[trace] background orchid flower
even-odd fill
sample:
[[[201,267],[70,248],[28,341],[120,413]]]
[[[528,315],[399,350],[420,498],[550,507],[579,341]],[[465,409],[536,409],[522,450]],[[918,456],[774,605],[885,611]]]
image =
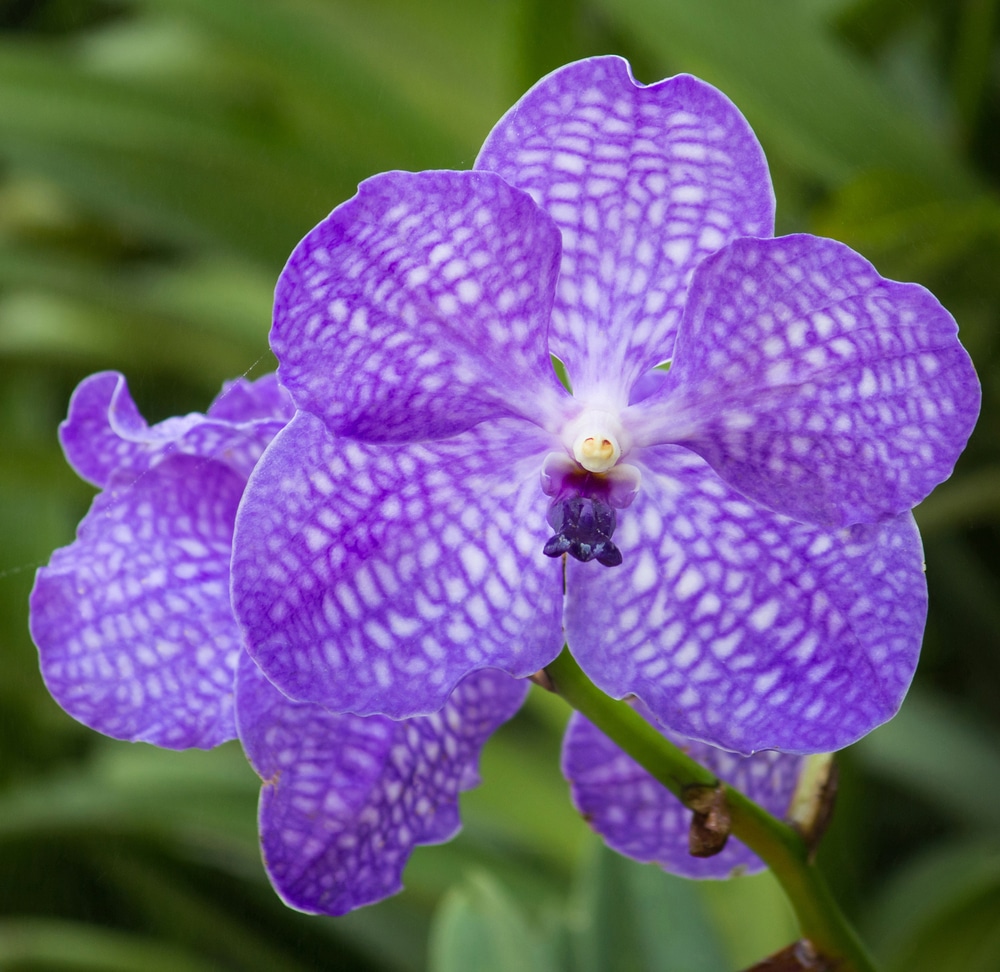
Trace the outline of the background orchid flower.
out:
[[[845,746],[894,714],[916,667],[926,606],[921,547],[910,509],[949,474],[979,412],[979,385],[952,318],[923,287],[885,280],[861,257],[835,241],[804,235],[772,239],[773,196],[761,150],[740,112],[714,88],[686,75],[641,87],[619,58],[593,58],[547,76],[509,111],[487,139],[474,172],[388,173],[368,180],[296,247],[277,285],[272,342],[281,378],[299,409],[254,471],[236,526],[233,603],[253,656],[283,692],[338,710],[406,717],[438,710],[460,677],[484,666],[523,676],[549,664],[565,641],[593,682],[616,698],[635,694],[666,729],[734,751],[824,752]],[[565,363],[572,394],[557,383],[549,356]]]
[[[655,863],[668,872],[695,879],[721,879],[762,871],[767,865],[734,836],[725,841],[721,849],[711,853],[693,854],[691,844],[693,813],[648,772],[577,711],[571,717],[563,743],[562,772],[570,783],[573,805],[612,849],[636,860]],[[808,758],[770,751],[745,757],[675,736],[671,740],[724,781],[732,785],[780,821],[788,819]]]
[[[72,545],[55,552],[49,565],[39,570],[31,599],[31,627],[47,686],[64,710],[105,735],[177,749],[214,746],[238,736],[253,768],[263,780],[259,816],[262,851],[271,881],[286,903],[305,911],[338,915],[399,891],[403,867],[415,845],[448,841],[459,829],[457,793],[477,784],[478,752],[491,733],[518,710],[528,686],[495,671],[479,671],[462,681],[437,714],[405,721],[334,714],[316,705],[289,701],[265,679],[243,650],[229,599],[229,567],[233,523],[248,475],[263,448],[291,415],[291,403],[272,375],[251,383],[241,380],[228,385],[204,415],[193,414],[148,427],[139,414],[121,375],[105,372],[86,379],[76,391],[60,435],[69,460],[80,474],[102,488]]]

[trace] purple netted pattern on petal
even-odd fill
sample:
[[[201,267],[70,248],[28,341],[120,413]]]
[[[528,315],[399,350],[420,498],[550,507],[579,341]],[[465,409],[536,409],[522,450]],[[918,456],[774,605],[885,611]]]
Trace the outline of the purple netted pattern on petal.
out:
[[[678,799],[582,716],[573,714],[564,740],[562,762],[564,774],[570,782],[573,803],[611,848],[641,862],[655,862],[671,873],[691,878],[726,878],[738,873],[756,873],[767,866],[743,844],[731,836],[722,852],[709,858],[692,857],[688,850],[688,834],[693,815]],[[780,819],[787,814],[805,758],[765,751],[747,758],[665,733],[674,743],[682,747],[690,756]]]
[[[622,393],[641,372],[670,357],[690,275],[699,262],[734,237],[772,235],[774,200],[765,159],[753,132],[735,106],[716,89],[690,76],[679,76],[645,87],[633,81],[628,63],[619,57],[599,57],[571,64],[545,77],[506,114],[487,139],[475,166],[499,173],[512,184],[530,192],[563,231],[563,257],[552,325],[551,348],[566,364],[576,394],[588,399],[594,389],[606,389],[610,375]]]
[[[402,721],[331,713],[316,705],[292,702],[275,690],[244,653],[240,668],[237,693],[240,736],[252,765],[264,781],[259,809],[264,859],[275,889],[288,904],[303,911],[337,915],[400,891],[402,869],[415,845],[444,842],[459,830],[458,793],[478,784],[478,755],[488,736],[519,709],[528,685],[493,671],[476,672],[464,680],[438,714]]]
[[[31,633],[39,649],[43,676],[53,697],[71,715],[94,729],[117,738],[150,742],[169,748],[210,747],[233,737],[232,684],[241,643],[227,598],[232,526],[245,481],[224,464],[175,455],[137,479],[111,480],[79,527],[77,542],[54,553],[50,565],[39,570],[31,599]]]
[[[112,474],[128,471],[137,476],[164,457],[181,453],[222,461],[246,478],[268,442],[295,411],[288,396],[272,374],[252,383],[241,380],[229,384],[210,409],[208,416],[195,413],[148,426],[130,396],[125,378],[116,372],[102,372],[83,380],[73,394],[67,419],[60,425],[60,440],[70,464],[79,475],[98,486],[104,486]]]
[[[267,868],[279,893],[296,908],[337,915],[398,891],[402,869],[414,845],[446,841],[459,829],[457,793],[476,785],[479,751],[490,734],[517,711],[528,686],[495,670],[481,670],[464,679],[436,713],[406,722],[331,713],[316,705],[290,701],[266,680],[244,650],[229,598],[233,527],[249,468],[292,406],[274,378],[228,384],[205,416],[193,415],[148,427],[134,406],[121,376],[109,373],[86,380],[78,391],[64,429],[72,456],[103,486],[71,546],[54,552],[50,565],[39,570],[31,597],[31,626],[47,685],[58,703],[75,718],[110,736],[172,748],[210,747],[239,735],[249,758],[264,780],[260,811],[261,842]],[[451,440],[421,456],[405,455],[407,447],[369,447],[363,463],[352,468],[364,450],[355,443],[323,454],[327,472],[307,483],[323,492],[337,475],[346,509],[379,484],[398,487],[392,476],[411,476],[422,458],[438,464],[416,491],[441,489],[438,477],[449,468],[476,495],[482,476],[476,448]],[[405,569],[404,537],[384,544],[392,556],[368,574],[362,568],[346,583],[369,605],[374,590],[387,594],[386,564]],[[517,467],[524,449],[524,422],[496,422],[497,445]],[[517,513],[517,486],[493,491],[492,498],[506,517]],[[482,524],[469,505],[454,511],[466,535]],[[303,527],[308,549],[331,520],[324,516]],[[333,442],[319,420],[303,415],[301,422],[318,433],[321,451]],[[508,596],[503,604],[523,620],[531,615],[531,605]],[[430,517],[443,549],[454,543],[449,526]],[[474,592],[467,601],[468,616],[479,618],[485,607]],[[485,553],[460,565],[475,577],[482,571]],[[436,534],[430,533],[415,556],[427,560]],[[400,518],[421,516],[413,498]],[[453,576],[447,596],[458,597],[461,577]],[[485,525],[480,534],[486,551],[495,539]],[[550,612],[558,632],[554,590]],[[508,569],[520,566],[517,553]]]
[[[294,698],[321,703],[334,710],[404,717],[438,710],[463,674],[482,667],[501,667],[513,676],[529,675],[551,661],[561,648],[561,575],[540,552],[550,530],[536,513],[540,457],[546,450],[547,437],[526,423],[510,420],[485,423],[462,435],[419,445],[363,443],[330,435],[317,418],[301,412],[275,440],[254,473],[237,522],[233,566],[233,602],[251,653],[277,686]]]
[[[567,641],[578,661],[600,687],[617,698],[636,693],[661,724],[678,733],[747,754],[766,748],[805,753],[832,751],[844,747],[896,713],[916,667],[926,609],[926,590],[919,537],[911,513],[877,524],[827,531],[770,513],[729,489],[702,460],[677,446],[644,449],[643,489],[615,534],[625,561],[620,567],[600,573],[570,561],[567,574]]]
[[[528,196],[488,172],[393,172],[362,182],[357,194],[312,231],[293,252],[277,286],[271,346],[281,361],[279,375],[299,406],[320,416],[333,431],[375,441],[438,437],[466,429],[485,418],[526,409],[532,419],[544,414],[539,405],[564,397],[549,363],[546,335],[559,258],[559,233]]]
[[[193,414],[148,426],[136,408],[122,375],[106,371],[83,380],[73,396],[68,417],[59,430],[68,458],[79,473],[104,488],[80,526],[76,542],[54,553],[50,565],[39,570],[31,599],[31,627],[46,682],[55,699],[75,718],[112,737],[146,741],[170,748],[211,747],[234,736],[232,689],[240,641],[228,596],[233,522],[249,471],[272,436],[293,412],[290,400],[271,375],[252,383],[240,380],[227,385],[206,416]]]
[[[923,287],[884,280],[867,261],[836,241],[801,235],[769,240],[738,240],[702,264],[696,273],[665,391],[636,408],[646,426],[635,431],[638,442],[681,442],[702,455],[733,486],[768,507],[809,522],[831,525],[868,522],[910,510],[950,473],[975,424],[979,400],[978,383],[970,359],[956,339],[956,322]]]

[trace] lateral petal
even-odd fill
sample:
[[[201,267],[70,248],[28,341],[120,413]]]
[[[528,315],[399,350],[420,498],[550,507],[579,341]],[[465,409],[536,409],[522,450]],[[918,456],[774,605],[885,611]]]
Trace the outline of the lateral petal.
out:
[[[439,710],[458,681],[471,671],[492,666],[517,677],[531,674],[553,659],[561,647],[562,572],[559,564],[541,554],[549,531],[538,477],[549,439],[529,423],[510,419],[480,425],[462,435],[417,445],[363,443],[331,435],[317,418],[301,411],[267,450],[251,478],[237,519],[233,563],[233,604],[252,656],[275,684],[292,698],[319,703],[330,709],[403,718]]]
[[[771,509],[808,522],[829,526],[872,521],[909,511],[951,473],[980,412],[980,387],[969,356],[958,342],[956,322],[924,287],[885,280],[866,260],[836,241],[798,234],[772,240],[738,240],[704,262],[696,272],[665,389],[634,406],[628,420],[638,443],[678,442],[698,452],[730,485]]]
[[[726,485],[701,459],[677,446],[644,449],[643,487],[633,505],[621,515],[616,537],[624,562],[611,570],[570,561],[567,573],[566,629],[568,645],[593,682],[614,697],[639,696],[659,723],[675,733],[748,755],[767,748],[790,753],[831,752],[847,745],[896,714],[917,664],[926,611],[926,589],[919,536],[911,513],[877,524],[827,531],[758,508]]]

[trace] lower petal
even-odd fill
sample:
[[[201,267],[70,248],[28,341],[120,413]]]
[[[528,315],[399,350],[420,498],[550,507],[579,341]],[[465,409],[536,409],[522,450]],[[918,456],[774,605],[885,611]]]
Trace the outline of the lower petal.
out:
[[[564,775],[570,781],[573,803],[611,848],[642,863],[655,862],[668,872],[690,878],[722,878],[761,871],[767,866],[741,842],[731,837],[722,852],[710,857],[693,857],[689,851],[689,832],[693,815],[677,798],[585,718],[576,712],[572,717],[564,740],[562,762]],[[779,819],[787,815],[805,758],[770,751],[743,757],[669,733],[663,733],[689,755]]]
[[[494,671],[479,671],[460,682],[440,713],[398,722],[385,717],[334,714],[314,704],[293,702],[276,690],[244,653],[238,677],[237,709],[240,737],[251,764],[264,781],[259,812],[262,849],[269,876],[282,899],[292,907],[312,913],[339,915],[400,891],[402,871],[415,845],[439,843],[452,838],[459,829],[458,793],[478,784],[478,755],[489,736],[521,707],[528,685]]]
[[[534,426],[514,420],[482,424],[461,435],[420,445],[373,444],[332,437],[317,418],[301,412],[266,452],[250,480],[237,522],[233,566],[233,602],[251,653],[268,677],[292,698],[319,703],[332,710],[403,718],[439,710],[461,677],[480,668],[495,667],[517,677],[532,674],[554,658],[561,645],[562,573],[541,551],[548,534],[539,479],[541,461],[550,444]]]
[[[745,755],[765,748],[794,753],[829,752],[846,746],[896,714],[917,664],[926,611],[926,589],[919,536],[912,515],[904,514],[880,523],[827,531],[758,508],[724,484],[702,460],[677,447],[644,449],[643,490],[621,519],[616,537],[625,562],[612,570],[570,562],[567,577],[567,643],[594,683],[616,698],[634,694],[645,702],[657,720],[673,731]]]

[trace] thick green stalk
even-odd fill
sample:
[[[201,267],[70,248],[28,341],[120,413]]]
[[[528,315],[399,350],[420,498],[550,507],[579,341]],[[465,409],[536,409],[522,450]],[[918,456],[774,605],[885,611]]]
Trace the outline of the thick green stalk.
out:
[[[799,921],[802,937],[809,941],[819,955],[835,963],[836,972],[875,972],[875,965],[834,900],[820,872],[810,863],[807,847],[797,831],[772,816],[740,792],[728,786],[659,733],[627,703],[611,699],[592,684],[566,649],[546,670],[556,692],[683,801],[692,788],[720,787],[731,819],[731,832],[766,862],[786,892]]]

